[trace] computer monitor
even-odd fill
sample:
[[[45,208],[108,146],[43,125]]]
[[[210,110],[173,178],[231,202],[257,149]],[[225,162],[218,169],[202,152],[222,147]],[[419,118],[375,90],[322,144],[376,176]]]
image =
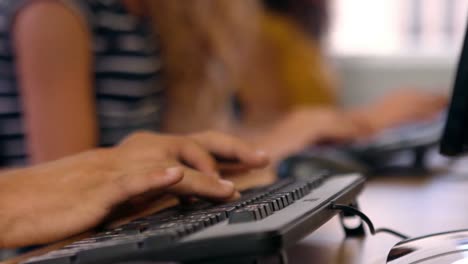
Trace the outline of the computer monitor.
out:
[[[467,27],[460,57],[452,94],[452,98],[444,131],[441,141],[440,150],[442,154],[450,156],[457,156],[468,152],[468,27]]]

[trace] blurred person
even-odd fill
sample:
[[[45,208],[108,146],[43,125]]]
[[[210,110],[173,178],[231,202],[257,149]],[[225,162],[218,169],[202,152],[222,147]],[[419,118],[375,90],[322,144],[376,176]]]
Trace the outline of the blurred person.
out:
[[[165,194],[170,194],[182,197],[193,196],[220,202],[237,199],[239,195],[233,183],[219,177],[217,167],[223,165],[216,162],[213,155],[236,160],[245,171],[267,165],[267,157],[262,153],[256,152],[254,148],[235,138],[217,133],[209,132],[194,134],[185,137],[153,134],[146,132],[139,132],[128,137],[115,147],[89,150],[63,159],[26,168],[10,170],[2,173],[0,179],[0,249],[46,244],[85,232],[103,223],[127,216],[126,212],[121,210],[115,214],[116,209],[126,205],[137,213],[149,206],[162,201]]]
[[[259,39],[261,6],[257,0],[235,1],[224,0],[210,1],[175,1],[149,2],[161,46],[162,56],[165,65],[166,109],[164,126],[167,131],[179,133],[211,128],[232,132],[250,140],[269,153],[274,161],[278,161],[290,154],[300,150],[307,146],[330,140],[335,141],[350,140],[358,135],[358,127],[339,109],[332,107],[319,107],[312,109],[301,109],[285,112],[292,109],[282,108],[284,101],[281,96],[272,96],[272,94],[282,90],[281,83],[270,68],[271,64],[258,41]],[[238,97],[242,105],[241,121],[233,112],[231,105],[233,97]],[[243,92],[244,88],[250,91],[248,99]],[[271,109],[278,109],[278,114],[271,115]]]
[[[142,1],[128,0],[95,1],[79,0],[8,0],[2,2],[0,17],[5,23],[0,24],[1,38],[0,55],[4,64],[0,79],[2,106],[0,150],[2,166],[14,166],[53,160],[99,146],[111,146],[132,132],[138,130],[160,130],[163,95],[163,90],[160,83],[161,67],[158,49]]]
[[[352,115],[334,106],[297,109],[285,103],[284,96],[274,96],[295,87],[280,80],[278,72],[271,69],[277,62],[259,40],[261,7],[256,0],[235,1],[223,0],[190,1],[96,0],[31,0],[15,1],[6,1],[1,14],[6,22],[1,25],[4,46],[0,53],[5,62],[2,99],[6,102],[2,111],[0,146],[3,166],[49,161],[99,146],[111,146],[136,129],[182,133],[211,129],[230,131],[252,141],[271,155],[276,162],[308,145],[329,141],[353,140],[369,127],[368,116]],[[235,94],[240,98],[245,112],[241,121],[235,119],[230,106]]]
[[[316,40],[308,37],[295,22],[276,11],[266,13],[257,1],[200,1],[183,2],[175,0],[154,2],[150,5],[160,37],[165,73],[166,86],[168,90],[166,128],[175,133],[212,127],[234,131],[238,134],[251,139],[273,156],[273,160],[277,161],[308,146],[330,140],[340,142],[374,134],[386,128],[407,122],[432,117],[445,107],[447,97],[416,91],[398,91],[359,109],[342,110],[337,104],[334,80],[329,71]],[[241,119],[236,121],[229,104],[235,95],[241,106]]]
[[[322,43],[329,27],[330,9],[329,11],[330,2],[325,0],[292,0],[288,1],[282,0],[263,0],[263,5],[271,12],[275,12],[287,18],[304,33],[309,37],[320,43]]]
[[[264,61],[261,68],[268,69],[269,74],[276,84],[267,91],[261,91],[274,102],[282,102],[275,105],[266,105],[266,107],[286,110],[300,106],[336,106],[338,102],[338,95],[336,89],[336,83],[333,73],[321,51],[321,40],[323,33],[326,29],[325,24],[325,18],[315,19],[325,8],[314,8],[323,5],[322,1],[300,1],[308,3],[303,5],[295,5],[298,1],[285,1],[270,0],[264,1],[266,6],[259,13],[259,50],[260,56],[259,61]],[[259,88],[250,86],[240,88],[244,98],[253,97],[258,97],[258,95],[249,95]],[[301,28],[298,23],[288,16],[299,18],[306,24]],[[251,108],[265,108],[263,105],[255,104]],[[317,10],[321,11],[311,14],[311,10]],[[307,16],[312,21],[305,21]],[[304,34],[307,28],[309,34]],[[308,35],[313,33],[313,39]],[[254,109],[250,111],[255,113]]]
[[[216,128],[233,131],[229,114],[224,111],[235,93],[236,82],[242,75],[241,65],[248,63],[252,44],[255,40],[256,31],[255,20],[259,7],[257,1],[188,1],[100,0],[8,0],[3,2],[0,16],[5,23],[0,24],[1,41],[0,55],[4,62],[3,70],[0,74],[2,107],[1,111],[0,148],[2,166],[33,164],[53,160],[99,146],[111,146],[132,132],[138,130],[188,132]],[[330,137],[346,137],[353,128],[344,126],[342,121],[340,130],[333,127],[336,122],[328,122],[329,126],[317,127],[313,126],[303,131],[306,136],[295,144],[313,143],[330,132]],[[274,149],[278,135],[285,136],[283,126],[290,126],[291,121],[285,120],[271,136],[259,136],[259,147],[266,145],[265,149]],[[338,119],[340,114],[330,110],[326,119]],[[319,111],[307,118],[312,120],[324,111]],[[259,78],[258,82],[266,82],[273,84],[268,78]],[[178,129],[173,129],[172,124],[178,124]]]
[[[337,105],[338,83],[335,79],[340,79],[334,72],[324,56],[323,47],[323,42],[330,23],[330,2],[325,0],[263,0],[264,7],[263,24],[263,40],[270,49],[269,54],[276,59],[276,65],[280,65],[272,76],[285,76],[279,81],[291,79],[295,81],[283,82],[282,88],[286,94],[285,98],[289,98],[289,106],[311,106],[327,104]],[[447,95],[432,93],[406,87],[395,90],[379,98],[370,104],[349,111],[350,115],[355,118],[368,128],[368,134],[377,133],[381,130],[408,122],[431,118],[439,113],[447,104]],[[328,90],[334,100],[327,99],[319,95]]]

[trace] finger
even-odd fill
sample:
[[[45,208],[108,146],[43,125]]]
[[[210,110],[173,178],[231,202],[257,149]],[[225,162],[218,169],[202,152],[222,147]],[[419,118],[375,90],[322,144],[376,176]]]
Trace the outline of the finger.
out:
[[[434,107],[438,108],[442,108],[447,106],[449,102],[449,101],[448,97],[443,95],[439,95],[435,100],[434,98],[435,103],[434,101]]]
[[[333,119],[329,122],[323,123],[321,129],[319,129],[319,135],[323,135],[331,136],[339,138],[346,138],[355,136],[359,131],[359,126],[354,124],[352,120],[347,117],[343,116],[342,118],[337,118]]]
[[[221,175],[228,174],[236,173],[240,172],[244,172],[248,171],[252,169],[251,166],[245,165],[247,164],[237,163],[220,163],[219,165],[218,163],[218,168],[221,174]]]
[[[211,152],[217,156],[222,158],[226,158],[243,163],[253,168],[266,166],[268,164],[269,160],[268,156],[265,151],[257,150],[252,146],[246,143],[242,140],[231,136],[220,133],[214,132],[208,132],[206,133],[198,134],[193,136],[199,143],[205,147]]]
[[[199,201],[199,199],[193,196],[180,196],[179,199],[180,204],[184,206],[187,205],[191,205]]]
[[[115,190],[117,202],[125,201],[132,197],[151,191],[154,193],[161,191],[161,192],[170,187],[176,184],[181,181],[184,177],[182,168],[174,167],[175,168],[161,169],[157,169],[150,173],[142,175],[134,175],[136,174],[122,176],[117,179],[112,186]]]
[[[318,138],[313,140],[320,142],[326,141],[343,142],[350,141],[359,138],[360,134],[359,129],[354,126],[350,125],[342,124],[343,125],[337,124],[338,125],[327,128],[319,133]]]
[[[338,136],[344,139],[354,139],[360,135],[360,129],[359,127],[354,125],[348,124],[349,125],[342,126],[338,129],[336,130]]]
[[[239,191],[235,191],[233,195],[228,199],[226,200],[221,201],[223,202],[233,202],[239,200],[241,197],[241,195]]]
[[[205,149],[200,145],[198,143],[187,140],[181,147],[179,155],[179,159],[180,159],[188,165],[204,173],[209,176],[211,176],[215,178],[219,178],[219,174],[218,174],[216,162],[213,156]]]
[[[169,191],[182,196],[194,196],[206,198],[214,200],[227,200],[232,199],[236,192],[234,186],[232,182],[207,176],[197,171],[188,168],[184,170],[184,179],[177,184],[169,188]]]

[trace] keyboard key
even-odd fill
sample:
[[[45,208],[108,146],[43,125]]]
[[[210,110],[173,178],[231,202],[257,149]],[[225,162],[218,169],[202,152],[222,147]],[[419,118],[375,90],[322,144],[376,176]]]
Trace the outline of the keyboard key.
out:
[[[32,263],[37,264],[71,264],[72,262],[70,258],[74,256],[61,257],[57,257],[45,255],[43,256],[35,257],[30,259],[26,262],[24,262],[24,264],[28,264]]]
[[[109,259],[116,258],[115,252],[119,252],[121,254],[128,254],[135,253],[139,249],[137,241],[132,241],[127,243],[122,243],[110,244],[106,246],[85,250],[77,253],[77,259],[82,263],[86,263],[95,262],[99,259]]]
[[[277,205],[278,203],[279,210],[281,210],[285,207],[287,207],[283,204],[283,200],[281,198],[277,197],[269,197],[270,200],[276,201]]]
[[[264,218],[265,217],[267,217],[273,214],[273,207],[272,209],[271,204],[267,203],[257,203],[259,204],[254,204],[260,207],[264,210],[265,214]]]
[[[270,198],[282,200],[281,201],[283,205],[283,208],[289,206],[290,204],[286,196],[281,194],[273,194],[275,195],[271,195]]]
[[[162,247],[166,246],[178,238],[179,238],[179,234],[177,231],[173,230],[152,230],[145,233],[143,234],[147,236],[149,236],[142,242],[147,246],[151,248],[152,247]]]
[[[291,204],[295,202],[294,196],[293,196],[292,192],[286,192],[282,193],[279,193],[279,195],[281,195],[285,197],[288,202],[288,204]]]
[[[270,205],[270,206],[273,211],[278,211],[282,209],[283,209],[282,202],[281,204],[278,200],[274,199],[266,199],[259,202],[262,203],[266,203]]]
[[[221,205],[223,206],[218,206],[211,209],[205,210],[199,212],[193,213],[196,214],[218,214],[218,213],[226,215],[225,216],[225,217],[229,216],[230,213],[237,209],[235,206],[231,206]]]
[[[263,219],[269,216],[266,211],[265,205],[261,204],[259,205],[253,205],[256,209],[257,207],[259,211],[261,216],[261,219]]]
[[[231,215],[228,222],[231,224],[248,222],[255,221],[261,218],[260,212],[257,210],[251,210],[241,209],[234,211]]]
[[[183,222],[184,224],[191,225],[192,227],[195,231],[199,231],[205,228],[205,227],[204,223],[197,220],[188,220]]]

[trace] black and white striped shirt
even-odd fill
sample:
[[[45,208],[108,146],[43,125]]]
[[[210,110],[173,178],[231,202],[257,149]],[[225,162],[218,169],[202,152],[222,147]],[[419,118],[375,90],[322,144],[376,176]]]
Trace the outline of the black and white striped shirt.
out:
[[[161,65],[158,48],[152,34],[148,23],[127,13],[120,0],[61,0],[62,3],[84,18],[92,34],[97,112],[100,130],[100,146],[106,146],[113,145],[125,136],[136,130],[159,130],[163,99],[160,72]],[[23,122],[21,96],[20,98],[17,76],[15,72],[15,54],[11,42],[11,27],[13,16],[27,4],[35,0],[0,0],[0,159],[3,166],[13,166],[28,164],[27,135]]]

